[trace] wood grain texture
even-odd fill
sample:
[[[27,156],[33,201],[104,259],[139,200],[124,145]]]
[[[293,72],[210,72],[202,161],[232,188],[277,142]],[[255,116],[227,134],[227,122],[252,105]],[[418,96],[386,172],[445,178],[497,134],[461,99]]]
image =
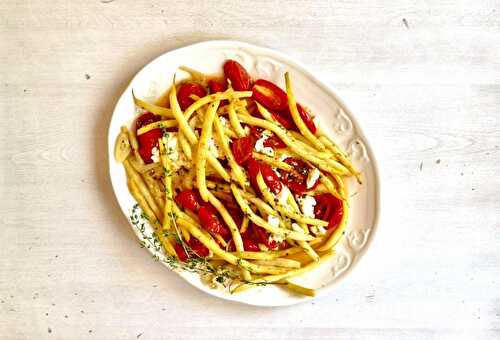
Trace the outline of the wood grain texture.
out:
[[[500,176],[500,4],[499,0],[473,1],[286,1],[124,1],[28,1],[6,0],[0,1],[0,144],[0,187],[2,224],[0,242],[0,339],[168,339],[500,339]],[[335,86],[357,117],[376,150],[382,178],[382,220],[372,248],[351,277],[328,297],[294,307],[265,309],[233,304],[213,298],[192,288],[153,260],[139,245],[114,199],[107,171],[106,141],[107,127],[114,104],[130,79],[144,64],[165,51],[199,41],[222,38],[240,40],[274,48],[298,58]]]

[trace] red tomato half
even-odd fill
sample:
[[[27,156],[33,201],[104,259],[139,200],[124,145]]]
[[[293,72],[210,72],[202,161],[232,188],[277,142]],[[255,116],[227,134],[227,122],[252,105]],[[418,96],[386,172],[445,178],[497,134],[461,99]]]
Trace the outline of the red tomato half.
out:
[[[287,145],[278,137],[279,136],[274,135],[273,136],[266,139],[263,144],[265,148],[266,147],[270,147],[274,149],[286,148]]]
[[[335,228],[338,226],[341,220],[344,213],[343,205],[341,200],[330,194],[326,193],[324,194],[320,194],[315,196],[316,204],[314,208],[314,213],[316,218],[324,220],[329,222],[327,229]]]
[[[229,233],[228,229],[220,222],[216,212],[215,208],[208,204],[204,204],[199,208],[198,212],[198,216],[200,223],[207,231],[224,236]]]
[[[269,165],[259,162],[252,158],[250,158],[248,162],[248,172],[250,181],[255,190],[259,190],[257,182],[257,176],[260,171],[264,180],[264,181],[272,193],[278,194],[282,190],[282,185],[279,178]]]
[[[220,81],[212,79],[208,81],[208,85],[210,89],[210,92],[211,94],[219,92],[225,92],[223,91],[227,90],[227,83],[225,82]]]
[[[247,238],[249,239],[243,239],[243,242],[244,250],[247,251],[257,252],[260,251],[260,250],[256,242],[251,239]]]
[[[232,140],[231,148],[236,162],[240,165],[245,163],[251,156],[255,141],[250,136],[247,136]]]
[[[247,72],[241,64],[233,60],[227,60],[223,66],[225,77],[231,81],[231,85],[234,90],[239,91],[245,91],[250,89],[250,77]]]
[[[307,163],[301,160],[295,158],[289,157],[284,160],[284,162],[292,166],[293,169],[290,171],[279,170],[281,177],[282,181],[290,188],[290,190],[296,193],[303,193],[313,189],[319,184],[319,180],[315,182],[311,188],[307,188],[307,180],[309,171],[312,169]]]
[[[272,117],[285,128],[288,129],[293,129],[295,128],[295,124],[288,110],[284,110],[286,111],[276,112],[271,112]]]
[[[194,103],[195,100],[190,97],[191,95],[195,95],[201,98],[206,95],[206,91],[204,87],[197,83],[191,82],[183,83],[178,90],[177,95],[178,102],[180,107],[183,111],[187,109],[190,105]]]
[[[199,201],[196,194],[193,190],[185,190],[176,195],[175,200],[178,204],[179,204],[184,208],[192,211],[195,212],[199,209]]]
[[[260,171],[264,180],[264,181],[272,193],[277,194],[282,190],[282,186],[281,182],[279,178],[272,168],[267,164],[263,163],[260,163]]]
[[[252,95],[254,99],[265,107],[270,110],[277,111],[281,111],[286,109],[288,104],[287,94],[280,88],[273,83],[263,79],[258,79],[254,84],[252,88]]]
[[[315,134],[316,132],[316,127],[312,117],[309,112],[304,109],[300,104],[297,104],[297,107],[299,114],[304,122],[305,124],[312,133]]]
[[[158,147],[158,140],[162,135],[162,129],[154,129],[136,137],[137,139],[139,147],[138,151],[141,157],[146,164],[152,163],[152,150],[154,147]],[[142,127],[152,123],[160,120],[160,117],[149,112],[147,112],[137,117],[136,122],[136,129],[140,129]]]
[[[197,239],[193,237],[191,237],[188,243],[188,245],[198,257],[205,257],[209,255],[209,249],[205,246]]]
[[[227,83],[224,81],[220,81],[212,79],[208,81],[208,85],[210,90],[210,93],[213,94],[219,92],[223,92],[227,90]],[[220,106],[228,105],[229,104],[228,100],[222,100],[220,104]]]
[[[178,257],[181,262],[185,262],[188,258],[188,255],[180,243],[176,243],[174,247],[176,253]]]

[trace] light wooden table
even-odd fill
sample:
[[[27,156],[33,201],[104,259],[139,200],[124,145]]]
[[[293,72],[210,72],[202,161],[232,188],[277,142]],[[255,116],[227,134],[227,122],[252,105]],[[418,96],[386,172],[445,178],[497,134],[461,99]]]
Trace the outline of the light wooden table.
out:
[[[500,1],[384,1],[255,1],[251,2],[227,1],[32,1],[6,0],[0,1],[0,161],[1,226],[0,237],[0,339],[333,339],[500,339],[500,325],[500,6]],[[116,100],[127,83],[146,62],[166,51],[198,41],[221,38],[242,40],[271,47],[298,58],[336,86],[361,123],[377,154],[382,177],[383,215],[375,242],[350,279],[326,298],[287,308],[264,309],[224,302],[201,293],[152,260],[139,244],[115,202],[107,172],[106,139],[108,122]]]

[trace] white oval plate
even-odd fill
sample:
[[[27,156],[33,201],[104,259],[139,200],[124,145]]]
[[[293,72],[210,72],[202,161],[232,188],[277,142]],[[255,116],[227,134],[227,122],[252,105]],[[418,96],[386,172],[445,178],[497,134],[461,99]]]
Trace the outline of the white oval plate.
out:
[[[131,214],[135,201],[128,191],[124,168],[114,160],[113,152],[115,140],[122,125],[132,122],[136,112],[131,93],[133,88],[138,97],[153,101],[170,87],[175,71],[179,80],[188,75],[178,70],[178,66],[185,65],[209,74],[222,72],[223,62],[227,59],[234,59],[240,62],[254,79],[262,78],[270,80],[284,88],[283,76],[285,71],[290,72],[295,94],[299,102],[304,103],[317,115],[316,124],[337,143],[347,151],[356,166],[363,173],[364,183],[360,186],[352,179],[348,184],[350,195],[350,219],[345,231],[345,235],[336,246],[336,257],[305,276],[296,278],[296,282],[318,290],[318,296],[323,295],[350,272],[365,252],[375,231],[379,213],[379,183],[375,160],[369,145],[351,112],[336,94],[332,87],[322,82],[301,64],[293,59],[273,50],[235,41],[207,41],[165,53],[147,64],[133,79],[118,101],[111,120],[108,135],[109,166],[112,185],[121,209],[128,219],[141,242],[153,253],[153,257],[168,266],[163,260],[163,256],[148,237],[153,229],[146,223],[142,229],[140,223],[132,223]],[[294,295],[273,285],[257,287],[242,293],[232,294],[227,290],[210,289],[201,282],[197,274],[176,271],[183,278],[191,284],[209,294],[225,299],[253,305],[266,306],[290,305],[312,299]]]

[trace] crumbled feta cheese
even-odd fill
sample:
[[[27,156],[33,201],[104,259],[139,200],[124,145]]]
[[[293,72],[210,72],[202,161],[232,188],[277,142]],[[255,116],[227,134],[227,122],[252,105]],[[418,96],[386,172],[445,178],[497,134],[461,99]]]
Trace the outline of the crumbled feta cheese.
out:
[[[259,152],[272,157],[274,156],[274,149],[270,147],[266,147],[265,148],[264,143],[269,137],[264,135],[256,141],[255,146],[255,151]]]
[[[243,128],[243,129],[245,133],[245,135],[248,135],[250,133],[250,129],[248,125]]]
[[[179,160],[179,149],[180,145],[178,143],[178,136],[176,132],[170,132],[164,134],[163,138],[164,144],[165,142],[167,156],[173,161],[175,162]]]
[[[315,234],[316,235],[322,235],[326,234],[326,229],[322,226],[311,226],[310,228],[311,232]]]
[[[208,141],[208,149],[211,154],[215,157],[218,158],[220,154],[219,146],[218,145],[214,139],[215,138],[210,138]]]
[[[313,170],[309,170],[308,175],[306,182],[307,189],[311,189],[319,178],[320,176],[320,171],[316,168],[311,169]]]
[[[284,241],[285,239],[284,235],[280,234],[279,235],[275,234],[270,234],[268,241],[271,242],[276,241],[274,242],[280,243]]]
[[[151,151],[152,155],[151,154],[151,159],[154,163],[158,163],[160,161],[159,150],[157,147],[153,147]]]
[[[227,119],[225,117],[221,116],[219,118],[221,125],[225,126],[223,127],[228,127],[229,124],[228,123]]]
[[[272,215],[268,215],[267,220],[267,222],[271,225],[276,228],[279,228],[280,219],[277,217]]]
[[[315,218],[314,212],[314,208],[317,202],[314,198],[314,197],[306,195],[306,196],[302,197],[298,197],[297,200],[300,206],[301,210],[305,217]]]
[[[276,196],[277,199],[278,197],[278,203],[283,206],[289,205],[288,204],[288,198],[291,193],[288,187],[284,185],[282,185],[282,189]]]

